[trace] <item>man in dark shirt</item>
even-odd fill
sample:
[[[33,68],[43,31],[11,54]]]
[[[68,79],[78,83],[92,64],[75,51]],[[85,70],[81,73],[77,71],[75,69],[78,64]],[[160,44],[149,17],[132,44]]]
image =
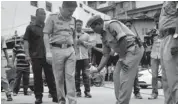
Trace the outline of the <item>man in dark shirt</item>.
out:
[[[44,46],[43,35],[44,21],[46,17],[46,13],[45,13],[44,9],[40,8],[36,10],[36,20],[34,24],[28,26],[25,33],[24,38],[24,46],[27,57],[27,60],[31,60],[32,64],[32,67],[34,75],[34,85],[35,91],[34,91],[36,99],[35,104],[41,104],[42,102],[43,92],[43,88],[42,71],[42,67],[44,70],[45,76],[49,90],[53,98],[53,102],[58,102],[57,98],[57,94],[55,85],[54,76],[52,70],[52,65],[48,64],[45,57],[45,50]]]

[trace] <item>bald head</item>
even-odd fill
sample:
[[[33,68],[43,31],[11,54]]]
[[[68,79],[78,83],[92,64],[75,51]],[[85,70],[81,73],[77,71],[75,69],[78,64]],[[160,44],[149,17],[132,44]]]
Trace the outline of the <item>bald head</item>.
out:
[[[45,21],[46,15],[45,10],[42,8],[38,8],[36,11],[36,21],[43,22]]]

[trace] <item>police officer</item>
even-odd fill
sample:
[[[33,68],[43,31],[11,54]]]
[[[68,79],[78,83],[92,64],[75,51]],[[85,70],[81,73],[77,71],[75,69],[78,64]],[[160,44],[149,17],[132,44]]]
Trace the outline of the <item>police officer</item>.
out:
[[[178,104],[178,2],[176,1],[165,1],[163,4],[159,20],[159,32],[161,39],[162,37],[161,48],[161,65],[163,73],[162,76],[163,81],[163,85],[165,100],[165,104]]]
[[[142,97],[140,93],[140,89],[138,75],[138,71],[134,81],[134,92],[133,92],[135,96],[136,99],[142,99]],[[132,22],[130,21],[128,21],[124,24],[131,30],[132,24]]]
[[[112,20],[104,22],[102,18],[98,15],[97,15],[90,18],[87,24],[89,26],[93,29],[93,31],[99,34],[101,34],[103,46],[103,56],[101,61],[100,64],[95,72],[100,72],[107,62],[109,58],[109,55],[112,49],[119,54],[119,59],[117,63],[113,78],[114,78],[114,83],[115,93],[117,101],[116,104],[129,104],[130,99],[132,90],[133,83],[137,73],[138,67],[139,64],[143,54],[143,47],[139,44],[141,43],[136,42],[136,35],[123,24],[119,21],[115,20]]]
[[[42,69],[44,69],[45,76],[49,90],[53,98],[52,102],[57,102],[57,93],[56,91],[54,78],[52,70],[52,65],[48,63],[45,57],[45,50],[43,38],[43,35],[44,21],[46,17],[46,14],[43,8],[38,8],[36,11],[36,20],[34,24],[28,25],[24,36],[24,49],[27,56],[26,55],[26,59],[32,62],[32,66],[34,77],[34,91],[35,97],[36,99],[35,104],[40,104],[42,103],[43,91],[43,86],[42,73]]]
[[[72,18],[72,15],[75,10],[77,6],[77,5],[76,1],[63,1],[62,8],[60,8],[60,12],[55,14],[51,14],[48,18],[43,31],[44,33],[44,39],[46,50],[46,59],[47,59],[49,63],[51,59],[52,60],[52,64],[56,85],[57,90],[58,100],[60,104],[66,104],[66,100],[65,98],[67,97],[69,101],[69,104],[76,104],[75,91],[75,68],[76,60],[75,51],[73,46],[75,43],[75,20],[76,19]],[[49,40],[50,37],[50,42]]]
[[[88,71],[89,65],[89,57],[88,52],[89,54],[89,48],[93,47],[92,46],[92,43],[91,43],[89,34],[88,34],[83,31],[82,32],[83,21],[78,19],[76,21],[76,35],[77,39],[76,37],[77,42],[76,40],[77,45],[76,50],[76,60],[77,58],[76,65],[76,72],[75,79],[76,85],[77,97],[81,97],[80,80],[81,70],[82,72],[82,76],[85,89],[84,93],[85,95],[85,97],[90,98],[92,97],[90,93],[89,75],[89,69]]]

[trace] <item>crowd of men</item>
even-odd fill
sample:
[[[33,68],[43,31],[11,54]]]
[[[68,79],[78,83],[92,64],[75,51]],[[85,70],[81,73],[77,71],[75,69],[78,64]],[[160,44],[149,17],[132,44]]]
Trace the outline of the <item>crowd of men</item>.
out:
[[[85,91],[84,92],[86,98],[91,98],[89,80],[87,69],[89,68],[89,58],[88,53],[89,49],[95,45],[89,38],[88,34],[82,31],[83,20],[76,20],[72,16],[77,6],[76,1],[64,1],[60,9],[59,13],[49,15],[45,24],[44,22],[46,17],[45,9],[39,7],[36,11],[36,19],[35,23],[28,26],[24,36],[24,51],[20,48],[17,47],[13,49],[14,57],[21,58],[20,60],[31,62],[34,76],[34,92],[36,100],[34,104],[41,104],[43,95],[42,69],[44,70],[45,76],[50,93],[52,97],[52,101],[61,104],[66,104],[66,97],[70,104],[77,104],[76,96],[81,97],[82,95],[80,87],[80,82],[81,70],[83,79]],[[144,52],[144,48],[138,36],[131,31],[128,27],[118,20],[114,20],[104,21],[99,15],[95,15],[88,20],[87,25],[89,27],[96,33],[101,35],[103,54],[99,66],[92,73],[99,73],[106,65],[110,57],[111,52],[117,53],[119,56],[113,75],[114,85],[116,100],[116,104],[129,104],[133,85],[135,86],[134,89],[136,89],[138,82],[138,68]],[[156,78],[158,73],[157,72],[159,64],[161,63],[162,71],[163,87],[165,99],[165,104],[178,104],[178,39],[178,2],[174,1],[165,1],[160,14],[155,16],[155,22],[156,28],[159,32],[154,37],[154,42],[151,55],[151,66],[153,77],[153,89],[151,97],[148,99],[156,99],[158,95],[157,84]],[[29,64],[25,61],[23,65],[19,64],[16,65],[18,77],[15,78],[20,79],[21,73],[29,77]],[[1,76],[2,85],[5,89],[8,101],[12,101],[8,83],[6,77]],[[9,63],[9,61],[5,45],[4,40],[1,40],[1,48],[4,52],[8,67],[13,67]],[[19,88],[19,81],[17,80],[13,92],[17,95]],[[140,99],[142,98],[139,91],[134,91],[135,96]],[[28,96],[27,88],[24,86],[24,94]],[[23,53],[22,57],[18,57],[19,52]]]

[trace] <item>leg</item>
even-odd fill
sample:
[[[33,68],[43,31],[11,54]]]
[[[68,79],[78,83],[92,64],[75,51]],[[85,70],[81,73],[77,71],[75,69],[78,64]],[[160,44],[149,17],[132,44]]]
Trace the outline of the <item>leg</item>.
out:
[[[24,95],[28,95],[28,92],[27,92],[29,85],[28,87],[29,83],[29,76],[30,72],[25,72],[24,70],[23,75],[23,85],[24,91]]]
[[[170,93],[169,97],[170,96],[168,100],[167,98],[168,103],[166,104],[171,104],[172,101],[173,104],[177,104],[178,102],[178,76],[177,78],[178,72],[178,54],[176,54],[172,56],[170,52],[171,52],[171,48],[173,47],[177,47],[178,45],[178,40],[173,38],[172,35],[170,35],[166,37],[163,41],[164,45],[163,46],[162,45],[163,49],[162,53],[164,57],[162,57],[162,59],[165,70],[167,76],[168,84]]]
[[[74,47],[71,47],[69,48],[65,51],[69,51],[68,53],[68,57],[67,57],[65,65],[65,79],[66,85],[67,95],[66,95],[68,99],[69,103],[70,104],[77,104],[77,102],[75,96],[75,88],[76,90],[75,85],[75,71],[76,59],[75,52],[73,48]]]
[[[42,59],[38,58],[33,58],[32,61],[32,68],[34,76],[34,92],[36,99],[42,99],[43,95],[42,92],[43,94],[43,88],[42,73]]]
[[[153,87],[152,93],[157,94],[158,94],[158,87],[157,83],[158,79],[158,75],[159,63],[159,59],[153,59],[152,57],[151,62],[152,76],[152,89]]]
[[[51,97],[56,98],[57,96],[56,86],[53,72],[52,67],[52,65],[48,64],[46,61],[46,59],[43,59],[43,66],[45,77],[47,84],[47,85],[49,89],[49,93],[53,96]]]
[[[84,64],[80,62],[83,62],[81,60],[77,60],[76,65],[75,79],[75,82],[77,95],[79,98],[81,95],[80,82],[80,75],[81,69],[83,65]]]
[[[89,67],[89,60],[87,59],[83,59],[85,60],[82,60],[84,64],[83,63],[84,67],[83,66],[82,70],[83,81],[85,89],[84,94],[85,92],[85,97],[91,98],[90,90],[89,77],[89,73],[90,73],[88,69]]]
[[[66,102],[65,97],[66,96],[65,94],[64,83],[65,85],[64,78],[64,63],[66,51],[65,53],[64,49],[56,48],[57,47],[52,47],[51,52],[52,50],[52,67],[55,80],[56,85],[57,95],[59,103]]]
[[[138,66],[143,55],[143,48],[139,48],[136,44],[136,46],[131,47],[131,50],[128,49],[128,51],[124,60],[124,61],[128,67],[128,70],[126,72],[121,68],[120,74],[120,78],[119,93],[119,97],[118,101],[119,103],[117,104],[129,104],[130,99],[133,85],[134,84],[134,80],[138,71]]]
[[[138,99],[142,99],[142,97],[140,93],[140,90],[138,76],[138,70],[137,68],[137,72],[134,82],[134,90],[135,98]]]
[[[17,69],[16,74],[17,72],[15,81],[13,91],[14,94],[18,94],[20,87],[21,79],[23,72],[23,71]]]

